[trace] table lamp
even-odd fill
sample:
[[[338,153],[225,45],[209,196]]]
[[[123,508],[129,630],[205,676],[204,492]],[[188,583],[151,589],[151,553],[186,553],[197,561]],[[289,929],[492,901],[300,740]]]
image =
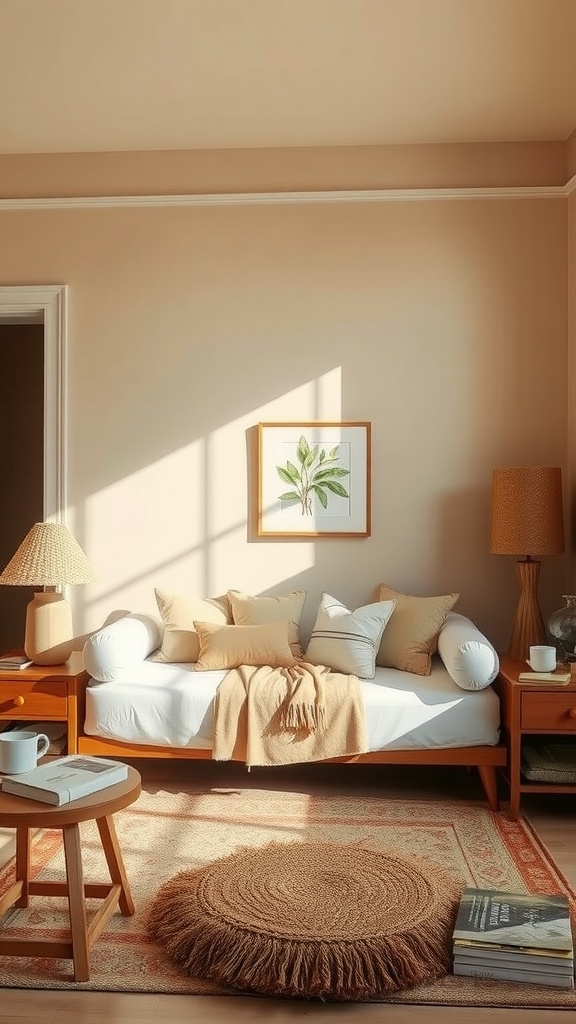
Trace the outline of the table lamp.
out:
[[[0,584],[20,586],[42,586],[43,590],[35,594],[27,607],[24,649],[27,657],[36,664],[45,666],[63,664],[69,659],[73,649],[73,631],[71,606],[57,588],[70,584],[79,584],[91,582],[97,578],[81,547],[64,524],[47,522],[41,522],[34,525],[22,542],[8,564],[0,575]]]
[[[530,645],[547,644],[546,631],[537,596],[541,562],[532,556],[560,554],[564,552],[564,531],[561,469],[557,467],[498,467],[493,470],[492,490],[490,551],[495,554],[524,555],[517,563],[520,591],[519,599],[513,623],[508,654],[513,659],[524,660],[528,657]]]

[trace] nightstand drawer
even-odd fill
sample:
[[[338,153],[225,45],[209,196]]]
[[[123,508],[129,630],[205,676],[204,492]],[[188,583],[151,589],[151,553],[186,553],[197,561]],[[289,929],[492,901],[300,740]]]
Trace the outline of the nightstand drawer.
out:
[[[570,692],[560,693],[543,692],[539,693],[524,693],[522,697],[521,720],[521,726],[523,730],[535,730],[539,731],[554,730],[561,730],[567,732],[573,730],[576,734],[576,694],[572,689]]]
[[[67,695],[66,688],[62,683],[13,681],[0,682],[0,718],[38,719],[47,718],[60,718],[65,720],[67,716]]]

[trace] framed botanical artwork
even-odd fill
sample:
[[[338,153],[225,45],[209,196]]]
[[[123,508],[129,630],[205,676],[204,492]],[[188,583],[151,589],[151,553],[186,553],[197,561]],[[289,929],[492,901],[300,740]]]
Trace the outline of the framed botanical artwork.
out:
[[[258,536],[283,537],[370,537],[371,457],[371,424],[367,422],[279,422],[275,423],[260,423],[258,427]]]

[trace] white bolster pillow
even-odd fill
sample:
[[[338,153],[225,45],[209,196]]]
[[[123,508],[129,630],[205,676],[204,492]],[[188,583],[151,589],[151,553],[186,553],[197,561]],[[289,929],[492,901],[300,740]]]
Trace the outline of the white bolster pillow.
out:
[[[490,642],[469,618],[459,613],[449,612],[438,636],[438,652],[450,676],[457,685],[466,690],[484,689],[493,682],[499,672],[499,660],[497,652]]]
[[[106,624],[86,641],[83,650],[85,668],[93,679],[102,682],[109,682],[118,678],[123,671],[142,661],[151,653],[159,647],[162,641],[162,628],[159,621],[151,615],[128,613],[113,621]]]

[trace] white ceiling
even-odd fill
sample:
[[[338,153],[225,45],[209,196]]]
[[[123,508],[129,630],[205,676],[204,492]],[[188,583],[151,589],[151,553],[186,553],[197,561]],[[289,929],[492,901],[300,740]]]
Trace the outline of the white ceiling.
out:
[[[0,153],[69,152],[395,144],[480,141],[565,140],[576,128],[576,0],[0,0]]]

